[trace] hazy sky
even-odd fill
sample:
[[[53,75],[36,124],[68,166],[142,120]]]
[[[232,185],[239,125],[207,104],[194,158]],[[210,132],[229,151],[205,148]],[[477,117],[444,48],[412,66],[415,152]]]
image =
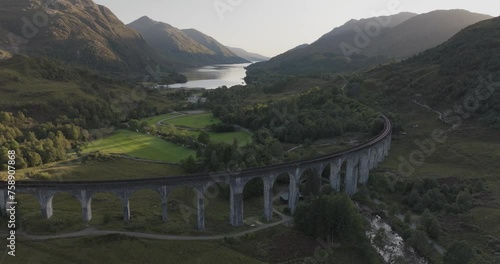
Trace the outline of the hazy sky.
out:
[[[162,21],[182,29],[187,28],[195,28],[213,37],[225,45],[238,47],[268,56],[274,56],[301,44],[313,42],[327,32],[353,18],[357,19],[376,16],[380,14],[407,11],[418,13],[424,13],[438,9],[466,9],[474,12],[500,16],[500,1],[496,0],[365,0],[336,1],[332,0],[162,0],[93,0],[97,3],[104,5],[111,9],[123,22],[129,23],[144,15],[148,16],[155,20]]]

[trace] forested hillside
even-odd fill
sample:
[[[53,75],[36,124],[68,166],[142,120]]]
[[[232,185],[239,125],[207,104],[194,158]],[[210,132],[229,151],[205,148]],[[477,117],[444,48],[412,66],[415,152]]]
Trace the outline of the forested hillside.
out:
[[[369,98],[373,101],[381,101],[388,105],[400,103],[407,103],[411,98],[441,111],[451,110],[447,119],[452,122],[456,121],[454,115],[466,113],[492,126],[500,126],[500,77],[500,18],[494,18],[473,25],[463,30],[442,45],[400,63],[392,64],[374,69],[361,75],[364,79],[363,92],[359,98]]]

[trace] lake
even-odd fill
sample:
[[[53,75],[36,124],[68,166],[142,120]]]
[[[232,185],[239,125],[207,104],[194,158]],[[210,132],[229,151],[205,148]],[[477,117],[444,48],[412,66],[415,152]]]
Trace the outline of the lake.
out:
[[[181,71],[180,73],[186,76],[188,80],[188,83],[160,86],[167,88],[197,88],[214,89],[223,86],[230,87],[236,85],[247,85],[243,79],[246,75],[245,67],[249,66],[252,63],[245,63],[243,64],[223,64],[208,66]]]

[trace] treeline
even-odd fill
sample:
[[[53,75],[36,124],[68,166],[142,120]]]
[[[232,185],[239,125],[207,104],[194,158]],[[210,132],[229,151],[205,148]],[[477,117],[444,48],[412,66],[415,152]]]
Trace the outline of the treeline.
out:
[[[381,263],[380,259],[374,249],[371,247],[370,242],[365,235],[365,226],[363,218],[349,197],[342,193],[311,197],[298,204],[294,216],[294,221],[298,229],[310,236],[324,239],[342,244],[356,247],[359,251],[363,253],[364,263]],[[326,263],[335,263],[335,254],[325,256],[323,259],[327,259]]]
[[[205,141],[197,150],[196,159],[191,157],[181,162],[184,169],[187,173],[204,172],[214,172],[225,171],[234,173],[244,169],[269,165],[281,162],[285,160],[286,154],[281,144],[277,139],[272,137],[270,133],[265,128],[259,132],[261,137],[253,136],[252,142],[244,146],[239,146],[239,143],[235,138],[232,144],[227,144],[222,142],[216,143],[211,141],[208,134],[200,134],[197,141]]]
[[[63,160],[67,158],[67,153],[71,148],[76,148],[80,143],[88,140],[90,136],[88,131],[71,123],[55,123],[50,122],[42,123],[38,123],[31,118],[27,117],[21,112],[15,114],[8,112],[0,112],[0,165],[2,169],[6,169],[7,163],[7,152],[13,149],[16,153],[16,168],[20,169],[37,166],[48,163]]]
[[[436,251],[434,245],[429,241],[441,241],[445,230],[441,224],[448,224],[451,219],[464,217],[469,210],[473,209],[475,202],[475,197],[480,197],[486,190],[485,183],[480,179],[469,180],[441,179],[430,178],[422,179],[404,179],[384,174],[371,175],[367,185],[362,187],[353,198],[358,201],[379,208],[375,213],[383,217],[396,232],[401,235],[410,246],[432,263],[442,263],[443,256]],[[389,206],[383,202],[375,206],[369,199],[373,199],[398,201]],[[455,263],[449,261],[450,256],[446,253],[444,263]],[[464,259],[474,256],[468,254]],[[415,219],[414,215],[419,215],[418,220]],[[456,243],[449,246],[451,250]],[[481,256],[475,255],[480,260]],[[404,214],[404,219],[400,217]]]
[[[462,183],[456,183],[451,186],[445,183],[439,184],[437,180],[433,179],[426,179],[422,181],[411,181],[404,184],[402,192],[407,194],[402,196],[402,202],[410,207],[415,213],[421,213],[425,210],[428,209],[434,212],[439,212],[443,210],[452,213],[462,213],[471,209],[473,205],[473,199],[472,194],[484,191],[484,184],[481,180],[477,180],[474,184]]]
[[[124,125],[120,125],[120,128],[128,129],[132,131],[138,131],[152,135],[155,135],[163,139],[182,146],[186,148],[197,150],[201,145],[207,143],[202,139],[205,135],[209,135],[203,130],[198,138],[192,135],[189,135],[187,130],[178,129],[173,125],[158,126],[154,125],[150,125],[145,121],[140,121],[136,119],[132,119]]]
[[[214,115],[227,124],[237,124],[255,131],[264,128],[269,129],[277,139],[283,142],[294,143],[301,143],[307,140],[313,141],[319,139],[340,136],[348,132],[368,132],[372,130],[373,121],[378,117],[378,113],[354,100],[345,97],[340,89],[336,88],[323,89],[313,88],[304,93],[279,100],[247,105],[242,104],[241,91],[230,89],[217,89],[207,94]]]

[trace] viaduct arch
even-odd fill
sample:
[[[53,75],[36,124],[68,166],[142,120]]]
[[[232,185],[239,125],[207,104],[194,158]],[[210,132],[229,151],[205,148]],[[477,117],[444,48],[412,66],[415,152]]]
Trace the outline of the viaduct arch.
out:
[[[350,196],[355,195],[358,184],[367,184],[369,176],[369,171],[377,167],[389,153],[392,135],[392,122],[383,114],[384,129],[376,136],[364,144],[339,152],[325,155],[311,159],[289,162],[263,167],[244,170],[236,173],[229,173],[225,172],[172,177],[126,180],[96,181],[75,181],[61,182],[39,181],[16,181],[16,194],[32,194],[38,201],[41,207],[42,216],[47,219],[51,217],[53,213],[52,200],[55,194],[63,192],[72,194],[80,201],[82,210],[82,220],[87,223],[92,217],[91,203],[93,195],[97,193],[108,192],[114,193],[122,201],[124,222],[130,220],[130,209],[129,200],[133,193],[139,190],[150,189],[159,193],[162,201],[162,221],[168,221],[168,210],[167,199],[171,191],[177,187],[184,185],[190,186],[196,191],[197,225],[199,230],[205,230],[205,193],[210,186],[216,183],[227,183],[230,187],[230,224],[234,226],[243,226],[243,190],[247,182],[255,178],[263,178],[264,188],[264,217],[268,220],[272,220],[273,210],[273,186],[279,175],[288,174],[290,179],[289,186],[289,197],[288,206],[293,214],[299,199],[299,185],[301,177],[304,171],[312,168],[319,178],[326,167],[330,166],[329,180],[333,191],[341,192],[341,168],[345,165],[344,192]],[[7,203],[9,202],[7,194],[7,182],[3,181],[0,184],[0,214],[6,215]]]

